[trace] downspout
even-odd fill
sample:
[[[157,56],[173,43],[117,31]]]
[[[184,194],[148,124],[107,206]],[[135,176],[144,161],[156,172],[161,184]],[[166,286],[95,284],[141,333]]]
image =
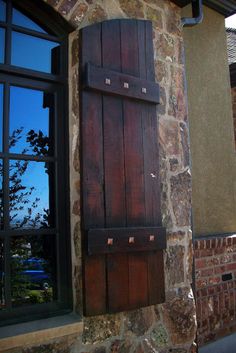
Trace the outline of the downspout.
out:
[[[182,18],[182,25],[186,27],[191,27],[196,25],[202,22],[203,18],[203,9],[202,0],[193,0],[191,1],[192,5],[192,17],[186,17]]]

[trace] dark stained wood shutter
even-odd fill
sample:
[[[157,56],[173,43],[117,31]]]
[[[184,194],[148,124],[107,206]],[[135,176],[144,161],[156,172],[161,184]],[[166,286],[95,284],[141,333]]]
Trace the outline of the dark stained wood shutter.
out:
[[[166,246],[165,229],[161,227],[159,169],[156,104],[159,99],[159,88],[155,81],[151,21],[121,19],[107,21],[84,28],[80,31],[81,142],[82,174],[82,213],[84,309],[85,315],[93,315],[132,309],[163,302],[164,293],[163,250]]]

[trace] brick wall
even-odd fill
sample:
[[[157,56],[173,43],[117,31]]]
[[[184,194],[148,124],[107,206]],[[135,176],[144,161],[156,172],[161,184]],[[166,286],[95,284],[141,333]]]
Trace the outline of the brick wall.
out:
[[[195,260],[196,292],[197,319],[198,323],[198,342],[200,346],[208,342],[236,331],[236,234],[232,235],[225,235],[195,240]]]

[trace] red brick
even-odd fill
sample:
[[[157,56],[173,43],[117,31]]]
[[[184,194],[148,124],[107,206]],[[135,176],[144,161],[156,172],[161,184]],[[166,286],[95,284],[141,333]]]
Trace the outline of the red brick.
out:
[[[200,241],[200,250],[207,248],[206,247],[206,241],[204,239]]]
[[[221,282],[221,278],[219,277],[210,277],[208,282],[210,282],[208,283],[214,285],[220,283]]]
[[[225,248],[216,248],[215,250],[214,248],[214,253],[217,255],[223,254],[225,252]]]
[[[232,260],[232,256],[228,255],[230,254],[226,254],[220,257],[220,263],[222,264],[226,263],[230,263]]]
[[[202,249],[204,250],[200,250],[200,257],[206,257],[214,255],[213,254],[213,250],[211,249]]]
[[[227,271],[231,271],[236,270],[236,263],[231,263],[227,265],[226,264],[226,269]]]
[[[207,289],[208,295],[212,295],[215,294],[215,286],[212,286]]]
[[[211,247],[211,239],[207,239],[206,242],[206,249],[210,249]]]
[[[212,268],[207,268],[209,269],[205,269],[201,270],[201,276],[204,277],[212,276],[214,273],[214,269]]]
[[[196,269],[199,269],[207,267],[206,266],[206,260],[204,259],[196,259],[195,264]]]
[[[201,241],[195,240],[194,245],[194,249],[196,250],[200,249],[200,242]]]
[[[200,256],[200,251],[198,250],[194,250],[194,256],[195,258],[199,258]]]
[[[200,279],[196,281],[196,288],[199,289],[207,286],[208,282],[207,284],[207,280],[204,280]]]
[[[204,267],[209,267],[219,265],[220,263],[220,259],[217,257],[210,257],[212,258],[207,258],[206,261],[206,266]]]
[[[230,237],[229,237],[225,240],[227,240],[227,246],[231,246],[233,243],[231,235]]]
[[[216,246],[216,239],[214,238],[215,239],[211,239],[211,248],[215,248]]]
[[[216,275],[217,274],[221,274],[225,272],[226,271],[226,267],[224,264],[223,266],[215,267],[214,271]]]
[[[203,297],[208,295],[207,290],[206,288],[202,288],[201,291],[201,296]]]

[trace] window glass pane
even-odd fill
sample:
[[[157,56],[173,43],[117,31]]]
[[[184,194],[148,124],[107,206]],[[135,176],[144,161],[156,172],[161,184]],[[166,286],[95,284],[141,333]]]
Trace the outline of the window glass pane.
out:
[[[3,229],[3,162],[4,161],[0,160],[0,229]]]
[[[59,73],[55,72],[58,66],[57,62],[58,54],[58,49],[54,49],[59,47],[58,43],[39,38],[24,34],[16,32],[12,32],[12,49],[11,64],[17,66],[48,73]]]
[[[0,311],[5,308],[5,299],[4,276],[4,250],[3,243],[0,239]]]
[[[0,28],[0,63],[4,63],[5,49],[5,30],[2,28]]]
[[[2,137],[3,121],[3,111],[4,95],[4,85],[0,83],[0,151],[2,151]]]
[[[9,189],[10,197],[10,224],[11,228],[32,229],[47,228],[53,225],[53,213],[55,208],[54,203],[54,163],[17,160],[11,160],[9,165],[10,191]]]
[[[6,19],[6,5],[5,1],[1,0],[0,1],[0,21],[4,21],[5,23]]]
[[[55,237],[52,235],[49,236],[45,235],[40,236],[14,237],[11,241],[11,287],[12,303],[13,307],[25,305],[40,304],[50,302],[56,299],[56,257],[55,248],[56,250]]]
[[[12,18],[12,22],[15,26],[16,25],[23,27],[43,33],[47,33],[42,28],[29,18],[21,13],[21,12],[13,8]]]
[[[31,154],[39,156],[53,155],[53,146],[52,137],[54,108],[53,99],[53,95],[45,92],[26,88],[12,86],[10,89],[10,125],[9,148],[11,153],[26,154]]]

